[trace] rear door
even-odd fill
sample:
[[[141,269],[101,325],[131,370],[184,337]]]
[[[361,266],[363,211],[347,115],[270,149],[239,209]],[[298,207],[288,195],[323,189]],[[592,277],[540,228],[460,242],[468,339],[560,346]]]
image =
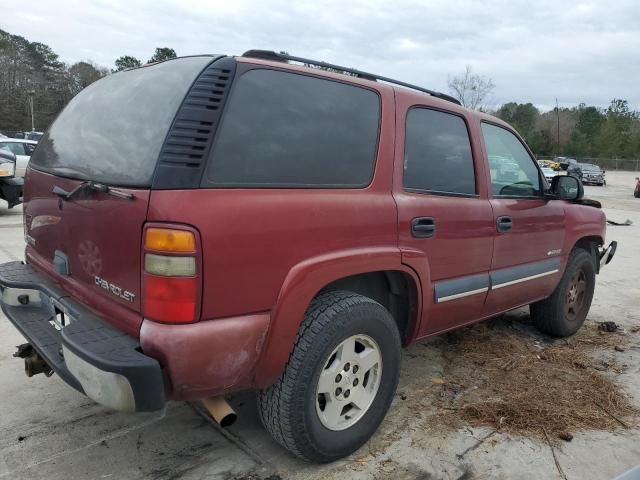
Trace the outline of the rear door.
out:
[[[491,290],[487,299],[486,314],[492,314],[526,304],[549,295],[560,277],[562,249],[564,238],[564,211],[563,202],[544,198],[545,183],[535,160],[519,138],[510,129],[482,121],[481,129],[488,160],[490,185],[492,190],[490,201],[494,217],[494,248],[491,269]]]
[[[400,97],[396,123],[403,126],[396,148],[394,197],[398,206],[399,240],[403,261],[418,272],[422,280],[423,314],[419,336],[424,336],[461,325],[480,318],[489,286],[489,271],[491,263],[493,239],[493,214],[486,195],[486,186],[477,181],[484,173],[481,163],[481,151],[471,142],[467,120],[462,114],[413,104],[409,98]]]
[[[189,57],[113,74],[89,86],[74,98],[59,116],[41,140],[31,159],[25,183],[24,210],[27,260],[46,273],[72,295],[131,334],[137,334],[141,320],[141,247],[143,226],[146,221],[152,182],[159,154],[176,113],[195,78],[211,61],[211,57]],[[87,187],[90,181],[110,186],[115,195]]]

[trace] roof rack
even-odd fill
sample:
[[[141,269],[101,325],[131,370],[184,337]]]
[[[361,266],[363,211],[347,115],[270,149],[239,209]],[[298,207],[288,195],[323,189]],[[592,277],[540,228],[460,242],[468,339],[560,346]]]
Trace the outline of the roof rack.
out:
[[[248,50],[242,54],[242,57],[246,57],[266,60],[286,62],[292,61],[352,74],[356,77],[374,81],[380,81],[398,85],[423,92],[435,97],[460,105],[462,104],[452,96],[397,80],[358,70],[337,65],[315,60],[294,56],[289,54],[266,50]]]

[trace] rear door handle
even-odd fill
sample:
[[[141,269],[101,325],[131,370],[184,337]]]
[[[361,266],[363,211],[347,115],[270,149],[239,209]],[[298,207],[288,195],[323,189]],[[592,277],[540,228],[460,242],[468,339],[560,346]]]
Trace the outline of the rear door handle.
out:
[[[496,219],[496,223],[497,231],[503,233],[508,232],[512,230],[513,222],[511,217],[509,216],[501,216]]]
[[[436,224],[434,219],[430,217],[417,217],[411,220],[411,232],[414,237],[419,238],[427,238],[431,237],[435,234],[436,230]]]

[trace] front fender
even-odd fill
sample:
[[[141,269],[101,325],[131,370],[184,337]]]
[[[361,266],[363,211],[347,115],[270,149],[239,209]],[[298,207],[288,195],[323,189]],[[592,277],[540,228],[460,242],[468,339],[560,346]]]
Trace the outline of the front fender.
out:
[[[565,226],[566,230],[565,239],[563,247],[563,256],[567,258],[571,251],[580,240],[584,238],[590,238],[597,239],[600,244],[604,244],[606,229],[606,217],[603,211],[597,208],[591,206],[572,204],[565,205]]]
[[[358,274],[379,271],[399,271],[410,275],[419,287],[419,281],[415,273],[408,267],[402,264],[400,252],[397,247],[366,247],[333,252],[310,258],[294,266],[285,278],[272,313],[269,328],[255,374],[254,383],[257,388],[264,388],[274,383],[283,371],[300,325],[310,302],[323,287],[336,280]]]

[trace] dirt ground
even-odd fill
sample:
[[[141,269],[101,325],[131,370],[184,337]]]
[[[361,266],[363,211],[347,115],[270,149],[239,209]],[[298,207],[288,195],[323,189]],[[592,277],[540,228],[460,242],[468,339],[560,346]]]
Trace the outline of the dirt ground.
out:
[[[349,458],[323,467],[301,462],[275,444],[260,426],[251,393],[237,395],[231,400],[239,414],[239,421],[225,432],[210,423],[193,404],[172,403],[160,414],[130,415],[111,412],[80,396],[55,376],[27,379],[20,361],[11,357],[17,344],[23,340],[0,313],[0,479],[203,479],[237,480],[474,479],[611,479],[640,463],[640,339],[640,243],[640,201],[632,196],[635,172],[607,172],[608,187],[585,187],[587,196],[601,201],[609,219],[621,222],[631,220],[632,226],[608,226],[608,240],[619,240],[619,249],[612,263],[599,275],[593,304],[584,330],[568,341],[551,339],[540,334],[530,324],[527,309],[520,309],[496,319],[412,347],[404,352],[400,385],[389,415],[370,442]],[[22,259],[23,245],[20,207],[9,211],[0,205],[0,262]],[[600,334],[599,322],[613,321],[622,328],[616,332]]]

